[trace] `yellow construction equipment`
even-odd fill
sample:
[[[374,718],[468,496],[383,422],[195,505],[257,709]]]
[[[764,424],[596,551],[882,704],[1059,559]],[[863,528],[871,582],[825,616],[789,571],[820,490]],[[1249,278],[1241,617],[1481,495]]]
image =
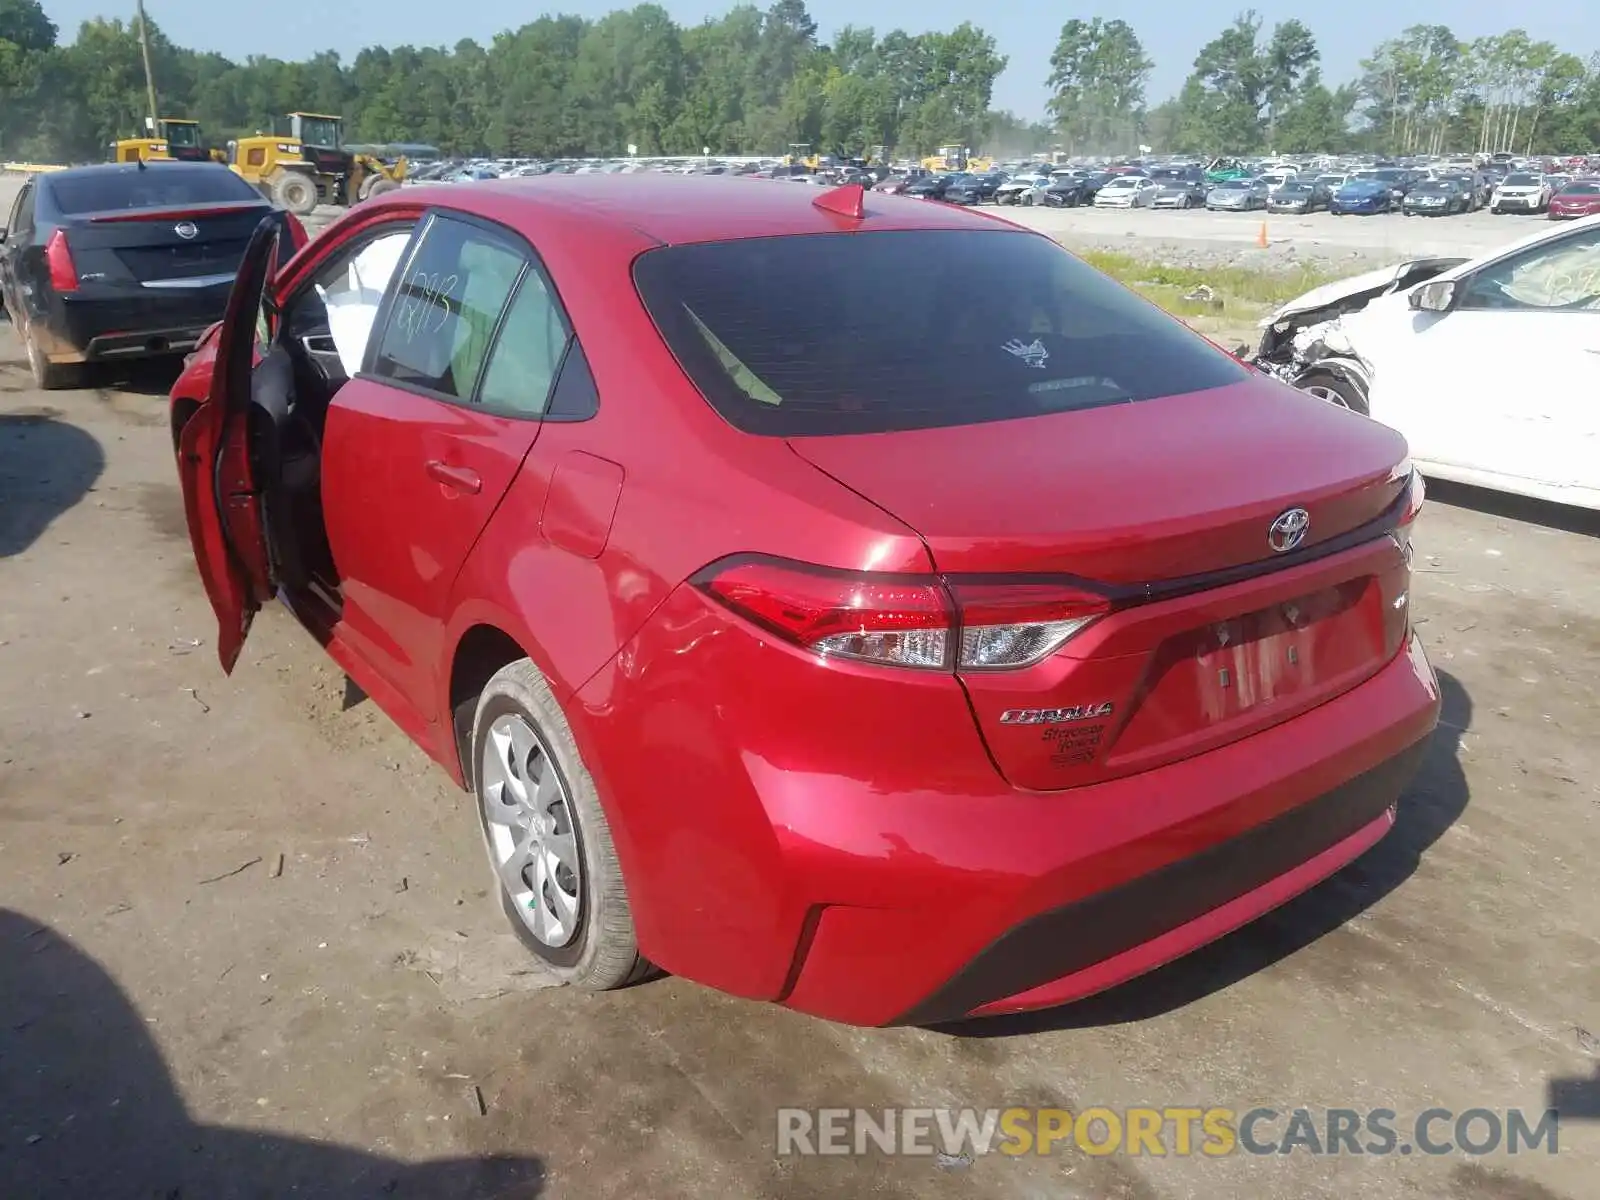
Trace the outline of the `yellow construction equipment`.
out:
[[[941,146],[937,153],[921,160],[921,165],[932,172],[963,172],[982,173],[993,169],[994,161],[991,157],[974,157],[967,148],[959,145]]]
[[[226,156],[229,167],[283,208],[300,215],[310,213],[319,203],[349,207],[369,197],[399,186],[406,176],[407,164],[403,156],[391,166],[373,155],[353,153],[343,147],[341,116],[294,111],[284,118],[275,134],[259,134],[229,142]]]
[[[112,147],[112,161],[123,162],[175,160],[184,161],[205,161],[212,158],[222,162],[222,153],[207,149],[202,139],[201,128],[197,121],[183,118],[164,117],[158,121],[145,137],[119,139]]]

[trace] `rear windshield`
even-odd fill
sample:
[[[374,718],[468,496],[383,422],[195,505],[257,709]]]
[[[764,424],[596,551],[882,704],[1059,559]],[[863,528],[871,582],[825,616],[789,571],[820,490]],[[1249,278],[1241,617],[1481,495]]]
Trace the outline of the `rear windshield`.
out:
[[[171,207],[262,199],[260,192],[222,165],[191,168],[162,163],[139,170],[96,171],[79,175],[63,173],[42,177],[41,182],[62,214],[69,215],[127,209]]]
[[[659,248],[639,257],[634,277],[646,306],[685,371],[717,411],[742,431],[778,436],[831,435],[961,425],[1133,402],[1223,386],[1248,377],[1244,368],[1188,329],[1043,237],[1022,232],[947,230],[775,237]]]

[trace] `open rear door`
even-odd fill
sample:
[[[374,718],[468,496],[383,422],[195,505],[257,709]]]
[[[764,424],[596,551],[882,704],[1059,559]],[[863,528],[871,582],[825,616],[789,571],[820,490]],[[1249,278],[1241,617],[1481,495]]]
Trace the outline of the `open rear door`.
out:
[[[224,672],[232,672],[256,611],[275,592],[258,491],[250,458],[248,432],[251,379],[260,341],[265,342],[263,298],[279,256],[280,221],[267,216],[254,231],[237,274],[216,343],[209,400],[183,428],[179,444],[179,464],[187,518],[196,564],[219,623],[217,651]]]

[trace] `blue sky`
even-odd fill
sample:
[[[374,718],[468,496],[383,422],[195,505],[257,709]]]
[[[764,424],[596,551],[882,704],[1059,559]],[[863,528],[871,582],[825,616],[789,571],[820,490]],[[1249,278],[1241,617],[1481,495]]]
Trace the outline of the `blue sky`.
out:
[[[995,104],[1030,117],[1042,115],[1049,56],[1062,23],[1070,17],[1120,17],[1134,26],[1156,63],[1150,90],[1152,104],[1178,90],[1198,50],[1241,9],[1254,6],[1269,23],[1298,14],[1313,29],[1322,51],[1325,76],[1331,84],[1351,77],[1372,46],[1412,23],[1447,24],[1463,39],[1497,33],[1514,24],[1583,58],[1600,49],[1600,2],[1563,0],[1526,7],[1489,0],[1414,0],[1403,6],[1390,0],[1342,0],[1338,5],[1309,5],[1272,0],[1196,4],[1185,0],[1124,0],[1103,7],[1030,3],[986,4],[971,0],[810,0],[809,7],[824,39],[844,24],[870,25],[881,33],[897,26],[912,32],[949,28],[969,18],[992,34],[1011,63],[996,85]],[[240,0],[146,0],[151,18],[179,43],[240,57],[253,50],[292,59],[326,47],[349,57],[370,43],[452,44],[464,36],[487,42],[496,32],[528,22],[545,10],[539,0],[479,0],[459,8],[433,0],[338,0],[265,6]],[[46,11],[69,38],[83,19],[93,16],[130,16],[134,0],[43,0]],[[660,0],[681,24],[726,11],[730,4],[690,0]],[[607,0],[557,0],[554,10],[595,16],[628,4]]]

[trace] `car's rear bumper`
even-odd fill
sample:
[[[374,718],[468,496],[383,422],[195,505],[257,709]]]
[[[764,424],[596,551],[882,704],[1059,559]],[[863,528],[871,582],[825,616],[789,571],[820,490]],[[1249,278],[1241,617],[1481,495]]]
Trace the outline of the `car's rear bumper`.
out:
[[[1428,743],[1420,741],[1371,770],[1247,832],[1112,889],[1034,915],[1009,928],[938,989],[901,1017],[901,1023],[925,1023],[1049,1007],[1094,994],[1189,952],[1259,916],[1327,877],[1376,843],[1393,823],[1395,802],[1418,766]]]
[[[710,601],[681,588],[612,663],[580,690],[568,712],[610,817],[643,952],[668,971],[733,992],[860,1026],[923,1022],[1054,1005],[1104,989],[1190,951],[1278,905],[1359,854],[1380,836],[1438,718],[1438,685],[1416,639],[1363,683],[1331,700],[1244,739],[1141,773],[1064,791],[1033,792],[1011,787],[995,772],[954,676],[828,664],[757,635]]]
[[[972,826],[994,816],[976,800],[968,812],[943,814],[956,825],[938,848],[909,845],[945,864],[943,886],[902,907],[831,906],[821,910],[786,1005],[822,1016],[860,1024],[923,1023],[1047,1007],[1091,995],[1192,951],[1284,902],[1356,857],[1380,838],[1392,821],[1391,810],[1417,766],[1438,715],[1438,687],[1416,641],[1389,666],[1359,688],[1303,716],[1222,749],[1111,784],[1027,798],[1028,817],[1008,822],[1009,864],[1002,854],[988,872],[973,870]],[[1141,808],[1166,815],[1129,824],[1129,813]],[[958,908],[987,918],[957,920]]]
[[[41,347],[52,362],[63,363],[121,360],[183,354],[193,349],[205,331],[223,317],[232,280],[195,288],[147,288],[97,295],[87,292],[55,299],[46,322],[46,335],[40,338]]]

